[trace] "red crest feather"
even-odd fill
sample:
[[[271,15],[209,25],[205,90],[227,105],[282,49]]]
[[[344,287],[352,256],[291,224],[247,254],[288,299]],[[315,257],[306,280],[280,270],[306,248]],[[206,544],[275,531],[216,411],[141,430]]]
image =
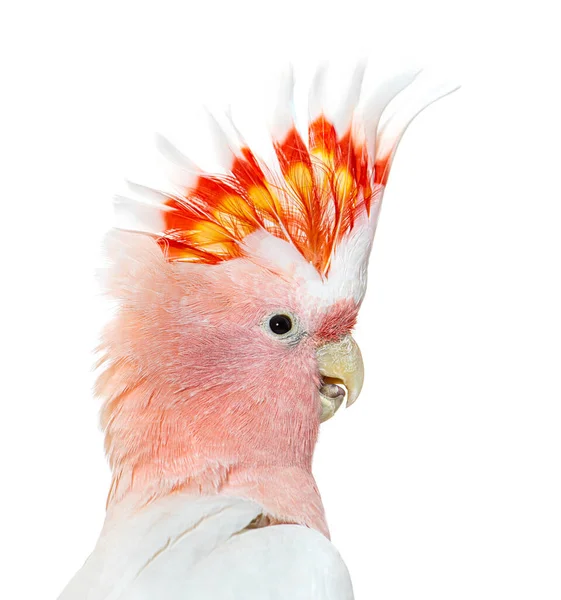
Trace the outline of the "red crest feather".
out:
[[[282,177],[267,170],[257,159],[249,148],[244,147],[234,161],[229,175],[221,176],[201,175],[194,188],[188,191],[184,197],[170,197],[166,203],[171,210],[164,212],[165,233],[158,239],[170,260],[214,263],[243,255],[243,239],[257,229],[262,229],[293,244],[306,259],[323,275],[328,271],[330,257],[335,246],[350,229],[361,211],[369,212],[373,194],[367,153],[363,145],[354,144],[349,132],[341,139],[337,139],[334,126],[322,115],[309,126],[309,141],[307,146],[294,126],[282,142],[274,144]]]
[[[407,126],[422,109],[457,88],[446,85],[431,85],[413,96],[411,101],[380,124],[381,118],[388,104],[406,88],[422,87],[409,84],[417,78],[411,73],[399,75],[384,82],[363,109],[359,119],[355,118],[355,106],[359,99],[364,67],[358,67],[345,103],[335,118],[328,118],[321,108],[321,77],[317,77],[310,93],[310,107],[314,107],[306,142],[294,125],[291,112],[292,78],[285,85],[280,104],[281,135],[277,132],[273,140],[278,166],[272,170],[244,144],[234,155],[226,176],[200,173],[194,185],[174,195],[144,190],[150,196],[156,196],[159,209],[120,198],[117,204],[121,211],[151,222],[148,230],[158,234],[157,240],[168,260],[214,264],[245,255],[245,237],[257,231],[265,231],[291,244],[323,276],[328,274],[334,252],[338,245],[353,228],[361,215],[370,216],[373,203],[380,203],[396,148]],[[191,170],[194,165],[166,143],[166,152],[174,161],[181,160]],[[371,218],[368,225],[374,228],[376,218]]]

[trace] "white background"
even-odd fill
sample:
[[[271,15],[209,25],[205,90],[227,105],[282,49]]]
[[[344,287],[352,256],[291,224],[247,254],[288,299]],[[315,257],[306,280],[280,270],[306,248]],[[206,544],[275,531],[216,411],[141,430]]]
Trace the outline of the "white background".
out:
[[[304,75],[324,57],[349,65],[360,55],[385,72],[406,64],[436,64],[463,84],[460,91],[427,110],[408,131],[393,168],[371,262],[370,285],[357,329],[368,376],[358,404],[323,426],[315,468],[335,543],[349,566],[358,599],[559,599],[561,595],[561,305],[560,272],[561,246],[559,33],[553,2],[408,1],[158,2],[5,2],[0,25],[1,94],[2,308],[2,572],[0,596],[7,599],[55,598],[92,548],[102,522],[108,476],[91,388],[92,349],[105,314],[94,280],[101,237],[111,223],[111,198],[126,177],[150,184],[141,164],[151,156],[154,130],[185,140],[187,152],[203,143],[196,114],[203,102],[223,107],[231,100],[251,103],[290,59]]]

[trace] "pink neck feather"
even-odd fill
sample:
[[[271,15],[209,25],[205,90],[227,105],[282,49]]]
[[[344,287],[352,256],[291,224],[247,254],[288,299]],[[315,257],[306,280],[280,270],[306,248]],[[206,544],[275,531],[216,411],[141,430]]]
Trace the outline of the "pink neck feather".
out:
[[[108,505],[119,502],[131,493],[137,494],[143,503],[179,491],[197,494],[224,494],[248,498],[262,505],[273,522],[299,523],[314,528],[329,537],[321,499],[311,471],[312,456],[318,433],[319,423],[316,400],[308,396],[316,390],[300,384],[301,402],[275,403],[272,411],[270,402],[248,398],[242,392],[232,396],[219,384],[213,390],[179,393],[159,384],[138,378],[138,371],[129,363],[116,361],[99,380],[98,392],[108,399],[102,413],[102,423],[106,431],[106,447],[113,473]],[[288,374],[282,375],[283,387],[297,384]]]

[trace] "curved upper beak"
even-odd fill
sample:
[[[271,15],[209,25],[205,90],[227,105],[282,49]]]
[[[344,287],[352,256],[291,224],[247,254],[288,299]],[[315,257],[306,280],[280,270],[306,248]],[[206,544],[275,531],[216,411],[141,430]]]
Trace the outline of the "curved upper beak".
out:
[[[350,334],[335,342],[328,343],[318,348],[316,352],[319,370],[322,377],[322,384],[320,390],[320,394],[322,409],[321,418],[322,422],[332,417],[341,405],[345,396],[344,386],[347,392],[347,407],[354,403],[358,397],[362,388],[364,377],[364,368],[360,349]]]

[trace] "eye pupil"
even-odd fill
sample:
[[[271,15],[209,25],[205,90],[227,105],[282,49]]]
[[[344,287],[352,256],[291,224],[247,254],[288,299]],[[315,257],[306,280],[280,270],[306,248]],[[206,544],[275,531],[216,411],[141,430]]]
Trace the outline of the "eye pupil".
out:
[[[278,335],[282,335],[288,333],[292,328],[292,321],[288,316],[280,314],[272,317],[269,322],[269,326],[272,332]]]

